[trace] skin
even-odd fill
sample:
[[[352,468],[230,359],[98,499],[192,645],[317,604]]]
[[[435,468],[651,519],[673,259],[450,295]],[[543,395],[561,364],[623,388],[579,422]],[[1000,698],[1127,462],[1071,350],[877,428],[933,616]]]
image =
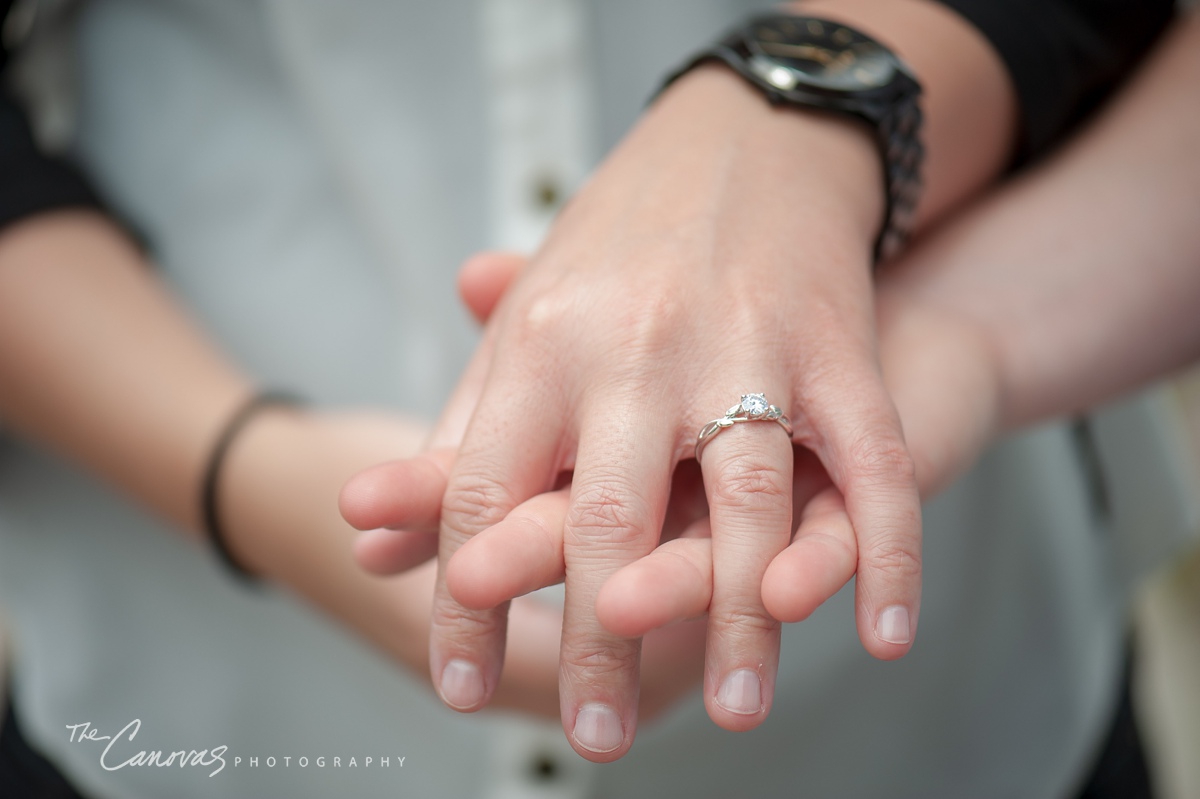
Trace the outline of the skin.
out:
[[[1200,14],[1184,20],[1112,107],[1064,153],[988,198],[980,207],[893,267],[880,283],[878,304],[882,363],[915,457],[923,497],[932,496],[968,467],[994,435],[1047,419],[1080,412],[1200,358],[1200,229],[1200,163],[1193,150],[1200,137],[1200,104],[1193,102],[1200,77]],[[598,611],[605,622],[636,636],[658,625],[704,612],[705,581],[695,576],[711,573],[715,551],[703,538],[665,543],[652,555],[618,573],[604,586]],[[775,617],[793,622],[808,616],[820,591],[805,590],[794,578],[798,572],[819,583],[826,568],[850,575],[855,538],[843,504],[829,491],[810,503],[792,544],[770,564],[762,586],[763,599]],[[646,609],[655,595],[685,596],[666,612]]]
[[[0,415],[7,433],[33,440],[87,469],[197,542],[197,557],[209,558],[198,506],[200,480],[219,430],[253,390],[251,381],[217,351],[178,305],[152,266],[113,222],[93,212],[51,212],[14,224],[0,233]],[[337,495],[350,475],[399,452],[416,453],[429,428],[415,420],[385,412],[269,408],[256,415],[232,444],[220,474],[218,511],[234,557],[251,572],[290,591],[391,657],[399,667],[427,677],[432,592],[436,571],[436,508],[429,534],[415,538],[403,554],[425,566],[383,581],[359,568],[352,555],[355,532],[338,513]],[[558,715],[557,666],[562,615],[559,609],[530,599],[514,603],[511,630],[515,647],[498,689],[496,705],[546,717]],[[654,716],[671,705],[690,685],[678,675],[699,672],[703,625],[681,625],[646,644],[647,680],[640,711]],[[388,571],[397,564],[393,561],[377,563],[376,571]]]
[[[1192,151],[1200,136],[1200,104],[1190,102],[1200,76],[1200,17],[1184,21],[1121,96],[1070,148],[1009,184],[880,274],[877,317],[884,380],[900,414],[922,496],[929,497],[968,467],[992,437],[1008,429],[1088,407],[1200,356],[1200,271],[1194,267],[1200,255],[1200,164]],[[857,571],[862,574],[861,540],[845,495],[821,460],[798,448],[793,455],[793,501],[801,508],[795,533],[762,571],[761,602],[775,620],[801,621]],[[714,612],[723,555],[709,523],[692,522],[685,535],[661,542],[651,553],[614,571],[596,594],[595,616],[609,633],[629,640],[670,622]],[[543,583],[571,577],[567,548],[572,513],[571,495],[560,491],[535,497],[461,546],[447,568],[447,582],[472,605],[497,604]],[[363,473],[346,487],[357,508],[381,507],[392,486],[409,479],[409,492],[432,513],[448,481],[420,482],[411,462],[398,462]],[[464,269],[464,296],[481,316],[520,265],[519,259],[484,255]],[[673,486],[672,504],[694,508],[699,490],[686,484]],[[390,522],[384,512],[371,518],[372,525]]]
[[[0,414],[7,432],[34,440],[94,473],[201,544],[198,485],[213,442],[231,413],[251,392],[251,382],[206,341],[169,294],[141,253],[111,221],[91,212],[60,212],[35,216],[0,232]],[[350,550],[353,530],[337,514],[336,498],[343,482],[357,470],[401,451],[415,452],[427,431],[413,421],[387,414],[271,411],[259,414],[232,448],[222,474],[220,513],[235,554],[254,571],[282,584],[353,629],[408,668],[426,673],[433,566],[387,582],[371,578],[354,565]],[[530,604],[512,630],[524,640],[502,689],[501,703],[544,714],[556,712],[556,664],[561,613]],[[198,546],[197,557],[212,557]]]
[[[664,93],[564,211],[545,244],[497,308],[482,345],[431,441],[435,449],[462,438],[442,501],[430,668],[442,700],[459,711],[477,711],[491,700],[504,660],[507,607],[487,608],[466,582],[451,580],[450,562],[460,548],[572,473],[563,546],[567,587],[560,671],[561,716],[568,736],[581,756],[609,762],[629,751],[637,725],[639,641],[607,631],[594,612],[600,589],[612,574],[649,553],[660,540],[673,468],[689,456],[697,429],[726,410],[741,392],[762,391],[794,418],[795,442],[813,451],[846,500],[858,544],[858,627],[862,643],[873,656],[891,660],[908,652],[919,621],[920,512],[912,459],[880,374],[875,342],[870,253],[882,219],[880,158],[866,128],[827,114],[772,108],[750,86],[720,67],[691,72]],[[770,711],[781,630],[758,593],[767,565],[789,542],[793,524],[791,444],[777,426],[741,425],[716,437],[704,455],[704,486],[718,558],[708,632],[704,698],[711,718],[731,731],[757,727]],[[1007,158],[1014,118],[1012,94],[999,60],[977,33],[951,11],[921,0],[845,0],[804,4],[804,12],[843,20],[885,41],[908,60],[926,87],[927,189],[917,217],[922,226],[990,180]]]

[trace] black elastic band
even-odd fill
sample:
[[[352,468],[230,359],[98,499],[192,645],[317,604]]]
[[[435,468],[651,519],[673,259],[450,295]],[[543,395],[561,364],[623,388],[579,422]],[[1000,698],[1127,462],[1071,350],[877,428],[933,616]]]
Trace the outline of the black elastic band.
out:
[[[259,411],[274,406],[295,406],[301,404],[299,398],[286,392],[276,391],[264,391],[253,396],[240,406],[224,427],[212,451],[202,479],[200,498],[204,529],[211,546],[218,558],[230,573],[244,583],[253,584],[259,579],[239,564],[228,547],[219,518],[217,490],[219,478],[224,461],[233,442],[244,427]]]

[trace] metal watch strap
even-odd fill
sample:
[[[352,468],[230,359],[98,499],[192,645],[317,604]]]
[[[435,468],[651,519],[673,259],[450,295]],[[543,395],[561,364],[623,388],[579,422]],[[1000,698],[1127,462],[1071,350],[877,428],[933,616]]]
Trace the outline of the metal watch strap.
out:
[[[922,186],[920,168],[924,158],[924,148],[918,135],[921,128],[922,114],[916,93],[907,93],[876,125],[877,140],[882,152],[885,172],[886,196],[885,222],[875,245],[875,263],[892,258],[901,251],[913,229],[916,209]]]

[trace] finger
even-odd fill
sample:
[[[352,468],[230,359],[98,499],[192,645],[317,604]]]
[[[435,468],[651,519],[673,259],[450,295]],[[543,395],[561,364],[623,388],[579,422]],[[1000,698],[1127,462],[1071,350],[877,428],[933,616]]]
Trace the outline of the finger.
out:
[[[431,448],[456,447],[461,441],[484,386],[491,365],[494,330],[489,326],[432,430],[427,446]],[[526,259],[519,255],[493,252],[485,252],[471,258],[464,264],[459,276],[459,291],[464,302],[479,322],[485,321],[491,316],[512,281],[524,266]]]
[[[763,604],[773,617],[782,622],[798,622],[807,618],[827,599],[839,591],[854,575],[858,559],[857,542],[840,493],[836,488],[830,487],[812,499],[803,509],[800,523],[792,544],[772,561],[764,576],[762,587]]]
[[[487,251],[473,255],[465,261],[459,272],[457,283],[460,297],[477,321],[483,323],[490,317],[499,301],[527,261],[527,257],[514,253]]]
[[[606,581],[597,597],[596,616],[605,628],[618,635],[630,638],[640,637],[657,628],[706,614],[712,597],[712,556],[709,521],[704,519],[690,526],[681,537],[662,544],[647,556],[622,568]]]
[[[453,466],[443,501],[439,542],[439,569],[431,621],[430,670],[442,700],[452,708],[469,713],[485,706],[498,682],[504,656],[507,604],[489,610],[471,610],[452,597],[446,582],[446,566],[459,548],[475,535],[503,520],[520,503],[549,489],[558,472],[557,452],[564,434],[561,415],[521,413],[522,409],[539,407],[551,390],[534,382],[491,381],[485,389]]]
[[[488,328],[449,398],[443,408],[427,442],[427,449],[457,448],[462,440],[485,385],[491,367],[493,331]]]
[[[355,540],[352,547],[354,560],[361,568],[370,573],[382,576],[392,575],[406,571],[436,556],[438,548],[437,535],[433,533],[378,528],[361,533]]]
[[[858,550],[856,581],[856,615],[860,639],[867,651],[879,659],[895,659],[909,652],[916,631],[919,612],[921,580],[921,517],[915,470],[904,441],[898,417],[870,357],[849,353],[837,360],[840,384],[815,396],[805,407],[812,429],[822,431],[812,445],[845,498],[848,515],[856,535]]]
[[[359,472],[346,483],[339,496],[339,509],[344,519],[356,529],[367,530],[386,528],[436,532],[440,521],[441,503],[455,455],[454,450],[444,448],[429,451],[410,459],[386,462]]]
[[[648,556],[623,568],[605,583],[597,600],[597,616],[609,630],[625,636],[642,636],[651,630],[707,613],[712,593],[711,527],[706,516],[687,527],[678,541],[665,541]],[[831,570],[828,579],[804,580],[815,586],[817,595],[831,587],[833,593],[852,577],[855,565],[856,545],[840,494],[831,487],[823,468],[811,453],[797,448],[794,461],[793,488],[793,508],[804,508],[797,539],[809,531],[821,533],[823,528],[837,527],[827,531],[846,540],[851,549],[850,555],[840,560],[830,557],[821,560]],[[764,605],[778,621],[797,621],[809,614],[790,611],[795,618],[782,618],[772,607],[767,594],[768,583],[777,582],[790,589],[792,577],[790,564],[785,560],[796,546],[795,542],[771,563],[764,578]],[[672,485],[672,506],[681,483],[677,478]],[[677,475],[685,465],[699,466],[689,459],[676,468]],[[818,605],[827,594],[816,601]]]
[[[721,727],[736,731],[752,729],[766,719],[772,701],[779,654],[780,626],[762,604],[761,583],[770,561],[789,544],[792,528],[793,452],[790,436],[773,420],[741,422],[721,431],[701,454],[712,529],[713,591],[710,607],[705,680],[705,702],[711,718]]]
[[[514,510],[503,522],[477,535],[463,546],[451,561],[447,576],[453,595],[469,607],[486,608],[563,580],[561,531],[568,501],[566,492],[558,491],[532,498]],[[611,632],[624,637],[640,637],[655,629],[707,613],[712,593],[711,527],[706,516],[689,524],[675,540],[667,540],[648,555],[618,570],[602,587],[596,602],[597,619]],[[793,491],[796,506],[805,508],[797,540],[811,531],[815,539],[788,547],[771,564],[764,579],[764,601],[767,583],[776,582],[783,590],[776,604],[782,609],[799,606],[792,594],[795,580],[814,586],[813,609],[853,577],[857,547],[839,492],[831,488],[806,505],[816,478],[795,476]],[[671,490],[672,508],[680,490],[690,491],[693,471],[698,480],[700,468],[690,459],[677,466]],[[812,611],[776,610],[767,602],[768,610],[780,621],[800,621]],[[700,505],[675,512],[678,516],[691,516],[707,503],[700,496]],[[793,568],[789,559],[798,552],[802,566]],[[806,557],[809,548],[818,548],[822,558]],[[491,580],[501,580],[492,588],[483,587]],[[695,499],[685,498],[685,505],[695,506]]]
[[[446,581],[451,595],[467,608],[481,610],[493,608],[511,599],[563,581],[564,575],[563,550],[563,526],[569,501],[567,490],[561,490],[538,495],[518,506],[502,521],[471,538],[451,558],[446,571]]]
[[[615,635],[600,624],[595,615],[596,598],[606,580],[621,567],[648,554],[658,540],[665,511],[675,453],[675,432],[662,424],[659,416],[642,412],[644,398],[638,396],[636,405],[617,398],[602,398],[580,413],[583,420],[570,506],[564,532],[564,558],[566,566],[566,591],[560,679],[561,716],[568,739],[581,756],[600,763],[619,759],[631,745],[636,731],[640,642]],[[634,415],[623,418],[612,409],[629,408]]]

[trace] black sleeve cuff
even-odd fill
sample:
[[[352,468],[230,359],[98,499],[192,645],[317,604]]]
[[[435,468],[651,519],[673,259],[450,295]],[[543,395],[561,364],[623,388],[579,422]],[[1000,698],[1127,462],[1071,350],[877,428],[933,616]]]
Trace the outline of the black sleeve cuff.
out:
[[[1007,66],[1021,107],[1020,132],[1016,157],[1018,163],[1040,155],[1107,97],[1143,56],[1168,24],[1174,12],[1174,0],[939,0],[973,24],[991,43]]]
[[[103,210],[103,205],[94,190],[81,174],[65,162],[45,155],[36,146],[21,110],[14,100],[5,93],[0,93],[0,229],[31,215],[62,208],[80,207]]]

